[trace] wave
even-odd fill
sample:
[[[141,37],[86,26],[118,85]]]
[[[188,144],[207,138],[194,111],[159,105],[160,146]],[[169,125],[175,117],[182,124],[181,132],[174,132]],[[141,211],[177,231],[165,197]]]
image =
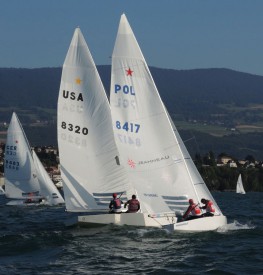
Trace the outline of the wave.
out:
[[[217,229],[217,232],[222,233],[228,232],[228,231],[245,230],[249,230],[257,228],[255,227],[257,226],[250,224],[252,223],[247,223],[243,224],[235,220],[231,223],[229,223]]]

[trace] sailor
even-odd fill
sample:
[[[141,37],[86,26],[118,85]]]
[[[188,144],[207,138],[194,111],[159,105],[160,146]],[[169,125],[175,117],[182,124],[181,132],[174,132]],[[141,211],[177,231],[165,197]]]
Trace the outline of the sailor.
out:
[[[128,211],[127,209],[126,213],[135,213],[139,211],[140,209],[140,202],[136,199],[136,195],[132,195],[132,199],[128,200],[124,205],[124,207],[125,209],[128,204]]]
[[[110,213],[121,213],[121,208],[122,200],[121,202],[120,198],[117,198],[117,194],[115,193],[111,196],[113,196],[113,199],[111,201],[109,205],[110,211]]]
[[[29,198],[25,200],[24,203],[29,204],[29,203],[33,203],[33,200],[30,198]]]
[[[202,197],[201,202],[205,205],[201,207],[201,209],[205,209],[206,211],[207,212],[203,214],[204,217],[209,216],[214,216],[215,212],[215,209],[212,201],[210,200],[208,200],[203,198]]]
[[[189,199],[189,206],[184,214],[182,218],[184,220],[189,220],[198,218],[202,217],[202,214],[200,209],[198,205],[194,203],[193,199]]]

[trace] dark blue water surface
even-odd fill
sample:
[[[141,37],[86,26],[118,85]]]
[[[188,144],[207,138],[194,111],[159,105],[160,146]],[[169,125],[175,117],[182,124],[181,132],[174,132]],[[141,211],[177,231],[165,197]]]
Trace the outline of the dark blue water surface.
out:
[[[121,227],[112,225],[96,228],[65,227],[64,222],[71,215],[64,211],[64,207],[29,207],[25,208],[0,205],[0,274],[136,274],[263,274],[263,193],[249,193],[243,195],[227,192],[223,193],[218,192],[213,194],[217,202],[228,219],[228,225],[216,232],[196,233],[170,233],[164,230],[144,228],[137,228],[126,226]]]

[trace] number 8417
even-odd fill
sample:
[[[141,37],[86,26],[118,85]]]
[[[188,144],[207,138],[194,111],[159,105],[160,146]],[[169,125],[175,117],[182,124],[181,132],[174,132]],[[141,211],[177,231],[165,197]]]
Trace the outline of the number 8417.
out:
[[[128,131],[126,132],[131,132],[138,133],[139,129],[140,129],[140,125],[139,124],[129,123],[127,122],[123,123],[123,126],[120,121],[116,121],[116,128],[118,129],[122,129]]]

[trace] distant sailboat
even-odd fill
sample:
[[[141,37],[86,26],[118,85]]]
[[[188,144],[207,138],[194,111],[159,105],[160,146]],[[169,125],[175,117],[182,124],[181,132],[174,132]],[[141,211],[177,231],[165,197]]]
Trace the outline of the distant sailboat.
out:
[[[5,192],[1,186],[0,187],[0,195],[5,195]]]
[[[6,204],[11,205],[31,205],[39,204],[52,205],[63,204],[64,200],[52,181],[48,175],[39,159],[34,151],[32,151],[29,144],[21,124],[15,112],[13,113],[7,133],[7,140],[5,148],[5,194],[7,198],[13,199]]]
[[[245,190],[244,190],[242,178],[241,174],[240,173],[237,181],[236,189],[236,193],[242,194],[246,194]]]
[[[226,218],[222,213],[205,184],[193,162],[161,99],[145,60],[131,28],[124,13],[121,18],[112,58],[112,70],[110,99],[114,132],[121,159],[124,166],[140,200],[142,212],[152,217],[174,212],[179,216],[186,210],[190,198],[199,203],[202,198],[208,199],[214,202],[216,210],[216,216],[208,217],[182,222],[173,223],[174,230],[197,231],[203,231],[214,230],[226,224]]]
[[[5,193],[4,189],[0,186],[0,204],[2,205],[6,203]]]

